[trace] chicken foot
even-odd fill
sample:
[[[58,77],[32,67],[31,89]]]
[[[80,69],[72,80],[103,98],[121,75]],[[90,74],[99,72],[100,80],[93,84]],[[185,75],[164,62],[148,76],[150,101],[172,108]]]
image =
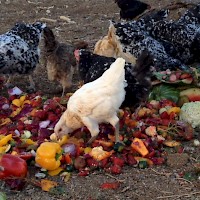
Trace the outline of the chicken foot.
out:
[[[61,98],[64,97],[66,88],[65,86],[62,86],[62,94]]]
[[[12,80],[12,77],[13,79],[12,75],[9,75],[7,80],[5,84],[6,89],[7,88],[11,88],[14,87],[12,83],[11,84]]]
[[[115,128],[115,143],[122,143],[123,145],[125,144],[121,141],[120,141],[119,126],[119,118],[117,116],[113,116],[109,121],[111,125]]]
[[[36,88],[35,90],[35,84],[33,80],[32,75],[29,75],[29,79],[30,85],[28,88],[28,91],[31,92],[35,92]]]

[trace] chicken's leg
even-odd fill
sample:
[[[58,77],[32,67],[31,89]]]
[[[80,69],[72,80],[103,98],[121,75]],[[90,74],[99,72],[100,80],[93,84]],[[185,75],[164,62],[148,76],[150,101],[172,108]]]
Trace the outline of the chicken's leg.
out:
[[[99,125],[95,121],[88,117],[83,117],[82,120],[83,124],[87,127],[91,134],[91,139],[86,143],[90,144],[97,138],[99,131]]]
[[[9,75],[7,80],[5,84],[6,88],[9,88],[14,87],[11,83],[12,77],[13,79],[12,75]]]
[[[115,126],[115,140],[116,144],[118,142],[122,142],[120,140],[119,127],[119,121]]]
[[[115,114],[113,117],[108,120],[108,121],[115,129],[115,142],[118,143],[118,142],[122,143],[124,142],[120,141],[119,126],[119,119]]]
[[[66,87],[63,85],[62,88],[62,94],[61,98],[64,96]]]
[[[35,84],[33,80],[32,75],[29,75],[29,79],[30,85],[28,89],[30,92],[35,92]]]

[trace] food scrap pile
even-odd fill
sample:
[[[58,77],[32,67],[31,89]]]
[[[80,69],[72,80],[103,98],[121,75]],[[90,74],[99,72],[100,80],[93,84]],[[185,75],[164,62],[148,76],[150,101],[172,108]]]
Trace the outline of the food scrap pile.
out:
[[[44,178],[48,176],[61,176],[64,181],[68,181],[72,172],[78,173],[79,176],[87,176],[95,170],[101,170],[106,173],[117,174],[121,174],[125,165],[142,169],[156,165],[166,164],[167,154],[166,148],[175,148],[178,153],[184,153],[182,145],[185,141],[195,140],[198,147],[199,141],[195,138],[195,129],[199,124],[193,120],[199,120],[192,116],[192,110],[188,113],[186,104],[198,104],[200,99],[200,89],[196,87],[197,77],[192,74],[181,73],[168,71],[157,74],[159,82],[154,86],[148,100],[144,106],[140,106],[137,110],[133,111],[129,108],[125,109],[119,111],[120,125],[120,138],[121,142],[115,143],[114,129],[110,124],[100,124],[100,133],[97,138],[91,145],[87,145],[87,141],[91,138],[88,128],[84,127],[59,140],[55,136],[53,129],[62,114],[66,109],[68,100],[71,94],[67,94],[63,99],[58,97],[48,98],[39,93],[26,94],[16,87],[8,91],[8,98],[0,96],[0,152],[1,156],[0,163],[0,178],[12,189],[22,189],[25,184],[29,174],[29,167],[35,167],[36,171],[35,177],[41,180],[39,185],[46,191],[56,186],[55,182],[50,181],[46,183]],[[174,79],[170,78],[176,74],[176,85]],[[191,105],[187,108],[191,110]],[[187,79],[191,81],[182,81]],[[193,108],[197,110],[198,106]]]

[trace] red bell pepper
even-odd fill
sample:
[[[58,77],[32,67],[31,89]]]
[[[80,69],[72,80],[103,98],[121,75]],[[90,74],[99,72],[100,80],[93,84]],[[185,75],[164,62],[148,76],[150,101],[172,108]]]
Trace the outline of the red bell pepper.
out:
[[[16,156],[9,154],[5,154],[1,157],[0,162],[0,179],[17,178],[22,178],[26,177],[27,173],[27,164],[25,160],[17,156]]]

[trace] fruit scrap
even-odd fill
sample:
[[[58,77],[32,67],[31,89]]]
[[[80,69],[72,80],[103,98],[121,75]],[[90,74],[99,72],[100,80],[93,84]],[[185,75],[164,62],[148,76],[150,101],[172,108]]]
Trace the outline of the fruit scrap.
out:
[[[133,140],[131,146],[132,148],[143,156],[145,156],[150,152],[148,150],[141,139],[137,138],[133,138],[135,139]]]
[[[186,98],[187,96],[190,102],[193,101],[200,101],[200,89],[198,88],[190,88],[185,90],[184,90],[180,92],[180,97],[186,96]]]

